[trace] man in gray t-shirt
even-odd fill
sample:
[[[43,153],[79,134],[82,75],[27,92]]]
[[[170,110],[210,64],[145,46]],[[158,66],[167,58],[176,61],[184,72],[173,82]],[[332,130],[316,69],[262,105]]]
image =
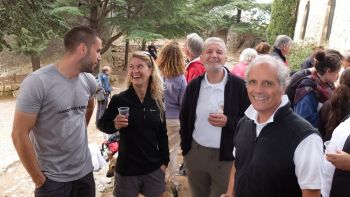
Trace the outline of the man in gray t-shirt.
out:
[[[64,39],[65,53],[58,63],[49,65],[30,74],[22,83],[17,101],[12,134],[12,138],[18,154],[24,166],[30,175],[36,187],[35,196],[95,196],[95,185],[92,171],[93,169],[90,153],[88,147],[87,128],[94,106],[93,96],[96,90],[95,78],[90,74],[101,59],[100,51],[103,43],[94,30],[84,26],[77,26],[67,32]]]

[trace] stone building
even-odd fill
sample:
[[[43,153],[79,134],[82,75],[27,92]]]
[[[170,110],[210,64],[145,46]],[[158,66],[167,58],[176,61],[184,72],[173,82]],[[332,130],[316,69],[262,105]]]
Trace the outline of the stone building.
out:
[[[331,48],[336,49],[342,52],[342,51],[350,49],[350,13],[349,9],[350,5],[350,0],[300,0],[298,11],[297,21],[295,29],[294,37],[294,41],[298,42],[303,41],[309,43],[313,43]]]

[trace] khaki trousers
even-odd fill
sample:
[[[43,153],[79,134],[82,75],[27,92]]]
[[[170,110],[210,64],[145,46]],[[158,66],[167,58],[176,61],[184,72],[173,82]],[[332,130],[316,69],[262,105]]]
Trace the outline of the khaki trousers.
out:
[[[229,180],[230,172],[232,165],[233,161],[219,161],[219,149],[205,147],[200,145],[193,140],[192,141],[192,145],[190,150],[184,157],[184,162],[187,168],[188,180],[191,192],[193,197],[218,197],[222,194],[226,193]]]
[[[166,173],[166,182],[169,182],[174,180],[176,173],[177,167],[177,156],[180,144],[180,136],[179,132],[180,128],[180,124],[178,119],[166,119],[167,132],[169,144],[169,147],[170,161],[167,168]]]

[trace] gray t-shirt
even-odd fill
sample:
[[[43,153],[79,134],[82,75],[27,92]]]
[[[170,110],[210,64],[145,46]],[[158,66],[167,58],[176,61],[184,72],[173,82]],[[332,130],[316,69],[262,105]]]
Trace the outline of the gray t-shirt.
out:
[[[60,74],[53,64],[36,71],[27,77],[22,83],[16,105],[16,110],[27,113],[37,114],[37,120],[29,135],[34,148],[40,168],[45,175],[52,180],[62,182],[66,182],[80,179],[93,170],[90,152],[88,148],[87,129],[85,115],[88,100],[94,95],[96,88],[95,78],[90,74],[82,73],[73,79],[69,79]]]

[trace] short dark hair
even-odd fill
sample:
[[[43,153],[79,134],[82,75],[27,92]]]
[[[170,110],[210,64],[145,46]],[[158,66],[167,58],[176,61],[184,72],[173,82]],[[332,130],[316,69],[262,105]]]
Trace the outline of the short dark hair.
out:
[[[97,37],[98,38],[99,37],[96,31],[93,29],[89,27],[85,26],[77,26],[75,27],[74,27],[67,32],[64,37],[64,42],[65,50],[67,51],[71,51],[75,49],[79,44],[83,43],[89,47],[93,44],[95,43]]]

